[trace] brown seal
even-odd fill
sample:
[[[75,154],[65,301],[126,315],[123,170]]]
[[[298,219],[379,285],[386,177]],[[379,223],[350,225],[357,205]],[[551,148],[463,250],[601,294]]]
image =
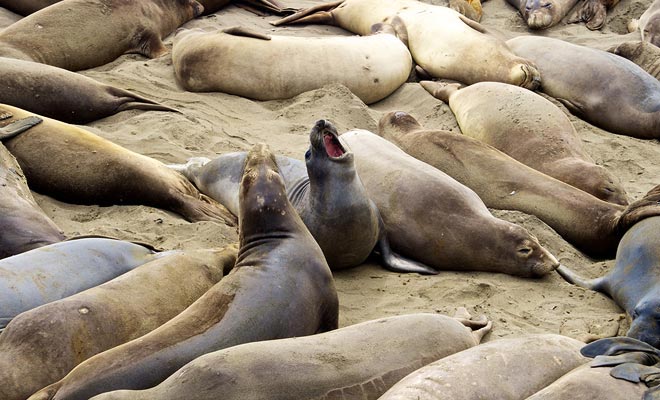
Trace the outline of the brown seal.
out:
[[[630,60],[636,64],[652,76],[653,76],[660,81],[660,47],[654,46],[647,42],[639,41],[634,41],[630,42],[625,42],[609,49],[608,51],[615,54]]]
[[[23,313],[14,319],[0,335],[0,397],[4,400],[23,400],[38,390],[62,378],[78,364],[96,354],[139,337],[153,330],[178,314],[195,301],[216,283],[234,266],[237,251],[231,247],[223,250],[174,251],[162,253],[160,257],[97,287]]]
[[[300,400],[345,398],[376,399],[395,383],[409,373],[433,361],[477,345],[490,329],[491,323],[484,318],[481,322],[484,327],[474,332],[455,319],[435,314],[410,314],[369,321],[321,334],[304,337],[249,343],[207,354],[189,363],[158,386],[144,391],[116,391],[95,396],[94,400],[145,400],[150,399],[171,400],[209,400],[221,398],[225,400],[243,400],[249,392],[250,400]],[[266,375],[260,371],[270,371]]]
[[[414,60],[425,72],[434,77],[454,80],[469,84],[481,81],[497,81],[534,89],[540,84],[540,76],[533,63],[515,55],[503,41],[488,32],[486,28],[474,21],[447,7],[436,6],[413,0],[346,0],[316,6],[272,23],[276,25],[292,23],[323,23],[336,25],[359,35],[369,35],[374,24],[389,23],[393,25],[398,36],[407,43]]]
[[[577,5],[566,23],[574,23],[585,22],[588,29],[593,30],[597,30],[602,28],[606,20],[607,11],[614,7],[621,0],[581,0],[581,3]]]
[[[38,62],[74,71],[91,68],[108,63],[126,53],[138,53],[151,58],[159,57],[167,52],[161,40],[184,23],[202,14],[203,6],[194,0],[68,0],[53,5],[39,12],[30,15],[16,22],[0,32],[0,56]],[[84,25],[78,22],[85,21]]]
[[[70,203],[107,205],[118,204],[141,204],[171,210],[191,221],[214,220],[234,225],[235,217],[220,204],[201,194],[187,179],[156,160],[133,152],[78,127],[44,117],[42,123],[17,136],[5,141],[5,146],[15,156],[22,168],[30,185],[34,190]],[[0,113],[8,113],[14,116],[0,124],[35,115],[20,109],[0,104]]]
[[[605,168],[596,164],[584,149],[583,145],[568,117],[556,106],[538,94],[522,88],[495,82],[482,82],[463,88],[458,84],[422,81],[421,85],[435,97],[449,104],[456,118],[462,133],[491,145],[501,151],[528,166],[571,185],[606,201],[622,205],[628,205],[627,195],[619,180]]]
[[[549,28],[559,23],[576,4],[578,0],[508,0],[506,1],[517,9],[530,29],[540,30]]]
[[[49,6],[59,2],[63,0],[0,0],[0,6],[18,14],[25,16],[33,13]]]
[[[549,273],[559,265],[554,256],[541,246],[536,238],[520,226],[495,218],[488,210],[476,193],[441,171],[410,156],[390,142],[370,132],[362,130],[352,130],[340,136],[340,140],[353,152],[358,173],[370,197],[376,204],[381,213],[392,249],[405,256],[440,270],[485,271],[498,272],[527,277],[537,277]]]
[[[0,102],[30,111],[51,118],[66,122],[83,124],[109,116],[122,111],[134,109],[179,112],[173,108],[167,107],[123,89],[103,84],[85,76],[60,68],[28,61],[0,57],[0,73],[3,89],[0,93]]]
[[[285,6],[276,0],[197,0],[204,8],[203,14],[206,15],[213,13],[217,11],[230,3],[234,3],[238,6],[254,12],[258,14],[263,10],[269,12],[277,14],[289,14],[295,12],[296,10]]]
[[[239,224],[240,249],[234,269],[217,284],[179,315],[145,336],[92,357],[78,366],[62,379],[31,396],[30,400],[88,399],[96,394],[119,389],[145,389],[158,384],[187,363],[204,354],[248,342],[308,335],[336,329],[338,321],[338,301],[331,272],[321,250],[288,200],[284,184],[273,155],[264,145],[256,145],[248,154],[241,182]]]

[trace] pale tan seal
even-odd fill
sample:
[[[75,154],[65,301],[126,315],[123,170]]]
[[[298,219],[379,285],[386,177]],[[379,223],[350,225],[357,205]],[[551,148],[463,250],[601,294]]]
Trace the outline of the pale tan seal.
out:
[[[521,86],[532,89],[536,88],[540,82],[540,75],[533,63],[515,55],[503,41],[488,33],[483,26],[446,7],[436,6],[413,0],[346,0],[319,5],[272,23],[276,25],[291,23],[323,23],[336,25],[360,35],[368,35],[373,25],[380,23],[391,23],[395,28],[399,36],[407,43],[414,60],[420,67],[433,77],[454,80],[469,84],[481,81],[497,81]]]
[[[412,67],[412,59],[406,46],[393,35],[383,33],[363,37],[353,36],[302,37],[266,35],[240,28],[233,28],[210,33],[199,30],[180,30],[174,40],[172,58],[177,79],[186,90],[198,92],[218,91],[259,100],[286,99],[331,83],[341,83],[368,105],[386,97],[408,80]]]
[[[30,186],[34,190],[71,203],[108,205],[115,204],[142,204],[171,210],[191,221],[212,220],[233,224],[236,218],[220,204],[201,194],[187,179],[156,160],[130,151],[81,128],[44,117],[42,123],[8,140],[4,144],[16,158],[23,169]],[[10,113],[12,117],[0,123],[0,127],[5,123],[35,115],[26,111],[6,105],[0,105],[0,113]]]
[[[660,0],[655,0],[645,12],[641,16],[638,20],[634,20],[629,23],[628,29],[631,33],[639,29],[641,34],[642,41],[649,43],[657,47],[660,47]]]
[[[654,46],[647,42],[639,41],[634,41],[632,42],[626,42],[608,49],[608,51],[625,58],[635,63],[652,76],[653,76],[660,81],[660,47]]]
[[[553,382],[569,371],[589,361],[580,354],[580,349],[585,343],[561,335],[546,334],[524,336],[517,338],[495,340],[449,356],[428,365],[406,376],[383,395],[379,400],[445,400],[468,399],[524,399]]]
[[[204,7],[194,0],[68,0],[53,5],[20,20],[0,32],[0,56],[37,62],[75,71],[92,68],[111,62],[123,54],[132,52],[141,54],[151,58],[159,57],[167,52],[161,40],[184,23],[200,15]]]
[[[622,205],[628,205],[626,192],[619,179],[602,166],[597,165],[584,149],[584,145],[566,114],[549,101],[534,92],[518,87],[495,82],[482,82],[463,88],[458,84],[422,81],[421,85],[435,97],[449,104],[456,118],[462,133],[491,145],[524,164],[606,201]]]
[[[523,19],[530,29],[540,30],[549,28],[559,23],[575,5],[578,0],[507,0],[507,2],[516,8],[521,15]]]
[[[156,259],[99,286],[21,314],[12,321],[0,336],[0,395],[3,400],[23,400],[38,390],[62,378],[77,365],[96,354],[146,334],[171,319],[195,301],[222,278],[234,266],[236,251],[233,247],[221,250],[171,251]]]

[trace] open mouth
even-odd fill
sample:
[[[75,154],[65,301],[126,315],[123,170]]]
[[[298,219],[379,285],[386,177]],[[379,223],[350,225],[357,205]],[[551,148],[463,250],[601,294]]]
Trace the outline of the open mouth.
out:
[[[332,134],[328,133],[324,133],[323,138],[323,142],[327,155],[331,158],[339,158],[346,154],[346,153],[343,147],[336,136]]]

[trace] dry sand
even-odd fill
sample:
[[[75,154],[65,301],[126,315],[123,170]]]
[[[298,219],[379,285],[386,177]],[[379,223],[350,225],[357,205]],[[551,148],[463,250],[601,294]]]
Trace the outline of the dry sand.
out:
[[[385,100],[368,107],[341,85],[332,85],[282,101],[259,102],[221,93],[192,93],[183,91],[176,83],[170,55],[151,60],[138,55],[125,55],[111,63],[82,73],[103,82],[136,92],[182,110],[183,114],[134,111],[124,112],[86,125],[89,130],[132,150],[167,163],[180,163],[193,156],[213,157],[225,152],[249,149],[254,143],[267,142],[275,153],[302,159],[308,144],[308,131],[317,119],[329,119],[342,131],[357,128],[375,130],[381,114],[394,110],[408,111],[426,127],[458,130],[457,124],[448,106],[428,94],[416,83],[406,84]],[[487,339],[531,333],[559,333],[578,338],[588,335],[612,335],[626,333],[627,327],[623,311],[604,295],[569,285],[554,273],[542,279],[524,279],[494,273],[443,272],[436,276],[391,273],[372,263],[335,274],[340,303],[340,325],[344,326],[380,317],[417,312],[435,312],[451,314],[457,306],[464,306],[474,314],[485,314],[495,322],[493,332]],[[66,204],[41,195],[34,195],[46,213],[69,235],[104,234],[125,239],[151,242],[164,248],[194,249],[221,246],[237,241],[235,229],[211,222],[190,223],[178,216],[162,210],[141,206],[98,207]],[[632,200],[639,198],[660,181],[660,146],[657,141],[644,141],[608,133],[570,115],[589,155],[620,177]],[[609,15],[603,31],[591,32],[583,24],[569,25],[562,24],[540,34],[601,48],[635,38],[637,34],[624,35],[629,18],[638,18],[650,4],[652,0],[622,0]],[[492,210],[496,216],[522,225],[534,234],[560,261],[587,276],[601,275],[614,265],[612,260],[596,261],[583,255],[537,218],[519,212]],[[265,32],[294,35],[349,35],[336,27],[314,26],[274,28],[267,23],[277,17],[261,17],[231,5],[216,14],[189,22],[185,27],[219,28],[240,25]],[[507,38],[530,33],[515,9],[502,0],[484,2],[483,25]],[[0,28],[19,18],[0,8]],[[319,2],[283,0],[284,4],[300,7]],[[165,42],[171,48],[171,36]]]

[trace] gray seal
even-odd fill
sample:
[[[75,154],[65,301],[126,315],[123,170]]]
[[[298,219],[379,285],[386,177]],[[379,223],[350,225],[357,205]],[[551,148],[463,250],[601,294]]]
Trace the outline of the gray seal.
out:
[[[506,1],[517,9],[530,29],[540,30],[549,28],[559,23],[564,18],[577,2],[577,0],[508,0]]]

